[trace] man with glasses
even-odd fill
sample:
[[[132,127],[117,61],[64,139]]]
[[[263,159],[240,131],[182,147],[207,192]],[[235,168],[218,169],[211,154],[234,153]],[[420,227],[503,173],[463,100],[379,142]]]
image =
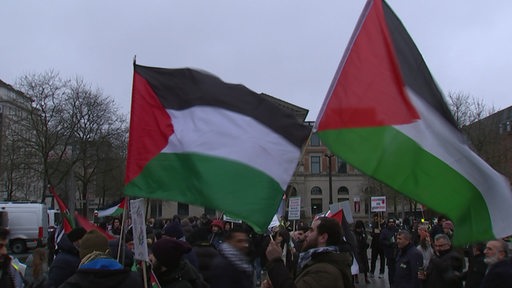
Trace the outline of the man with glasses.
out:
[[[488,265],[488,269],[481,286],[482,288],[486,288],[490,287],[495,288],[506,287],[510,287],[512,280],[512,260],[508,258],[508,246],[506,242],[500,239],[498,240],[492,240],[487,243],[484,251],[485,257],[484,262]]]
[[[434,239],[434,245],[435,255],[430,261],[427,271],[418,273],[418,278],[425,280],[425,284],[424,287],[429,288],[436,288],[440,287],[447,288],[462,288],[462,280],[461,276],[464,264],[464,259],[460,254],[452,249],[450,238],[445,234],[437,234]]]
[[[7,228],[0,227],[0,287],[4,288],[19,288],[23,287],[23,279],[20,272],[13,266],[11,262],[11,258],[7,252],[7,247],[9,232]]]

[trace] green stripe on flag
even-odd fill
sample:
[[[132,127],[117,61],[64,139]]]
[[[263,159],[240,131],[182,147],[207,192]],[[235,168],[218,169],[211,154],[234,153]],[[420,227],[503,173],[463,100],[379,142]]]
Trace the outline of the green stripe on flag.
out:
[[[216,208],[235,218],[243,219],[258,232],[265,231],[281,200],[283,191],[278,182],[265,173],[242,163],[221,158],[192,153],[160,153],[145,166],[141,174],[128,184],[124,190],[127,195],[169,200]]]
[[[493,239],[492,229],[482,229],[482,227],[492,227],[488,208],[481,194],[475,186],[450,166],[425,150],[412,139],[393,127],[387,127],[360,128],[318,131],[319,135],[324,144],[334,153],[341,156],[348,162],[364,173],[386,183],[396,190],[407,193],[407,196],[437,211],[444,211],[447,216],[458,224],[455,228],[456,232],[454,240],[456,244],[464,244],[464,239],[483,240]],[[474,235],[478,235],[479,239],[474,239]]]

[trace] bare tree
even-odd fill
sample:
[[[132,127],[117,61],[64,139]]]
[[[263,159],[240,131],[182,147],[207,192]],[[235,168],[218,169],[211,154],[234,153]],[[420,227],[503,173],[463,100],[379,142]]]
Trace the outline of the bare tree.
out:
[[[69,114],[69,118],[75,128],[73,131],[73,149],[76,162],[73,170],[75,179],[79,185],[78,189],[83,203],[83,213],[87,216],[88,206],[88,196],[92,191],[94,196],[98,197],[98,182],[99,178],[105,179],[103,174],[108,174],[112,176],[113,171],[123,170],[121,166],[108,167],[114,158],[118,160],[125,155],[119,154],[124,150],[116,151],[120,146],[127,144],[122,140],[126,139],[127,127],[125,117],[119,113],[114,101],[110,98],[105,96],[102,91],[98,89],[94,89],[82,79],[78,77],[71,81],[69,94],[66,103],[67,107],[66,110]],[[112,188],[120,191],[122,183],[120,185]],[[101,181],[104,189],[107,181]],[[94,188],[90,186],[94,184]]]
[[[448,104],[450,109],[459,128],[461,128],[484,118],[496,112],[496,108],[493,106],[490,107],[486,105],[482,99],[466,94],[462,92],[448,92],[448,98],[449,102]]]
[[[32,99],[32,104],[27,113],[20,114],[18,124],[22,126],[18,134],[13,136],[13,139],[22,143],[24,152],[32,156],[25,159],[26,167],[38,174],[42,182],[41,189],[41,200],[44,201],[46,188],[48,183],[52,182],[56,184],[60,183],[64,178],[61,171],[63,162],[68,160],[67,158],[69,150],[67,149],[71,139],[72,124],[65,118],[66,114],[64,110],[64,102],[66,98],[68,81],[62,79],[57,72],[51,70],[38,74],[28,74],[19,78],[16,85],[24,94]]]

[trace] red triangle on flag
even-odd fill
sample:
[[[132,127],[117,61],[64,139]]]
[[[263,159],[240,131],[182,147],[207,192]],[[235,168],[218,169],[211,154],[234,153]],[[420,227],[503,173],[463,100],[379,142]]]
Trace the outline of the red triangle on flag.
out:
[[[332,129],[385,126],[410,123],[420,117],[407,96],[404,83],[384,16],[381,0],[369,1],[363,12],[347,50],[336,74],[317,121],[318,131]]]

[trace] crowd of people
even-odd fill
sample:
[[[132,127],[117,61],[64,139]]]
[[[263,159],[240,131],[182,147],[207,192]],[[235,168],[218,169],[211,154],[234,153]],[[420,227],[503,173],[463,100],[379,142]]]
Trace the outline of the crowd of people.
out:
[[[354,287],[361,282],[369,284],[377,277],[383,278],[386,271],[390,287],[396,288],[465,287],[509,287],[512,279],[512,264],[507,243],[502,238],[465,247],[453,247],[451,240],[456,231],[452,222],[441,216],[433,227],[415,221],[410,225],[399,225],[393,217],[385,220],[376,214],[369,226],[358,220],[351,229],[343,229],[337,219],[326,217],[315,218],[309,226],[302,223],[292,228],[285,220],[264,234],[257,234],[247,224],[226,222],[219,219],[211,219],[205,215],[183,219],[177,216],[165,221],[148,219],[146,233],[149,256],[149,262],[134,260],[134,234],[129,224],[117,218],[101,225],[102,229],[86,231],[82,228],[75,228],[58,239],[54,256],[49,254],[46,248],[35,249],[25,262],[26,268],[23,273],[7,253],[9,230],[0,227],[0,287],[56,288],[61,287],[146,287],[158,282],[160,287],[199,288],[290,287]],[[109,241],[104,233],[109,233],[114,239]],[[358,271],[353,271],[354,263],[357,263]],[[379,260],[379,270],[375,271]]]

